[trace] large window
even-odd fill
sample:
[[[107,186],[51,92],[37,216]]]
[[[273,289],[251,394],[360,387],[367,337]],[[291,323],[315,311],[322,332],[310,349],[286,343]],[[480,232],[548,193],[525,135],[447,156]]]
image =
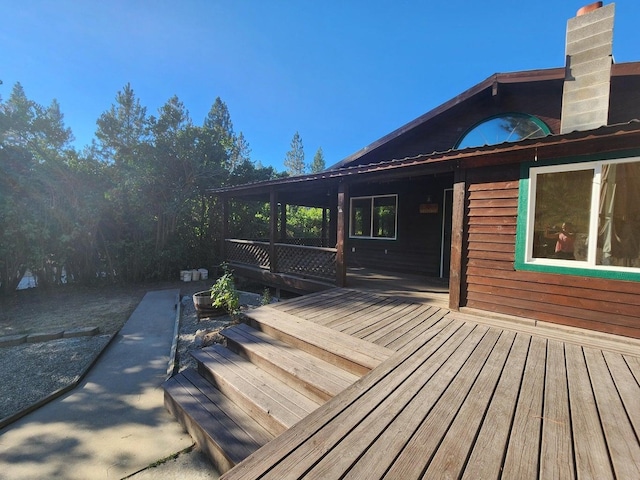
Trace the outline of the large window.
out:
[[[525,255],[525,264],[584,268],[603,271],[640,272],[640,157],[621,160],[610,160],[555,166],[530,168]]]
[[[350,212],[350,236],[360,238],[391,239],[396,239],[397,213],[397,195],[386,195],[380,196],[355,197],[351,198]]]

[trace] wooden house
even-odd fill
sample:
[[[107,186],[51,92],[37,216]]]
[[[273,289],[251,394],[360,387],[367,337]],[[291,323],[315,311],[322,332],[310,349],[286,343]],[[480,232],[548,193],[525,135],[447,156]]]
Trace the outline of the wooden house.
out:
[[[164,384],[165,404],[227,479],[284,478],[638,478],[640,474],[640,385],[640,121],[640,63],[614,64],[611,55],[613,5],[597,3],[594,10],[569,20],[566,68],[497,74],[320,173],[214,190],[224,203],[224,256],[236,273],[291,291],[316,293],[244,312],[243,322],[221,331],[226,346],[214,345],[193,353],[199,366],[175,374]],[[239,201],[269,202],[270,228],[269,239],[231,238],[228,219]],[[324,213],[319,238],[287,238],[287,205],[319,207]],[[384,294],[353,286],[362,272],[383,272],[383,281],[395,283]],[[448,309],[433,300],[434,279],[448,284]],[[424,288],[425,293],[417,299],[397,291]]]
[[[640,96],[640,62],[617,64],[612,61],[613,4],[569,20],[566,67],[493,75],[454,98],[378,140],[321,173],[240,186],[213,192],[226,199],[259,199],[270,202],[272,223],[270,241],[226,240],[224,256],[243,275],[254,276],[270,284],[302,292],[322,288],[323,284],[349,285],[348,267],[361,267],[413,273],[429,277],[450,278],[450,309],[468,307],[640,338],[640,198]],[[284,237],[287,204],[320,207],[326,210],[323,238],[305,248]],[[572,225],[575,257],[557,259],[553,235],[558,235],[564,221]]]
[[[613,4],[569,20],[566,67],[493,75],[458,96],[378,140],[322,172],[214,191],[229,204],[228,199],[260,199],[271,203],[271,235],[269,241],[226,240],[224,256],[241,273],[271,284],[297,291],[312,291],[327,283],[349,285],[348,267],[367,267],[450,279],[450,309],[468,307],[640,338],[640,198],[640,100],[640,62],[617,64],[612,61]],[[325,208],[326,236],[305,248],[284,237],[287,204]],[[557,258],[553,236],[559,234],[563,223],[571,224],[575,255],[570,258]]]

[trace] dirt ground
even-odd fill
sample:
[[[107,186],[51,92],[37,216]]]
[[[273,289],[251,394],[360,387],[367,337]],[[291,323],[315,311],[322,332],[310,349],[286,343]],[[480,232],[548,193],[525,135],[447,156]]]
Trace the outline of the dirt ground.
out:
[[[153,283],[129,286],[80,287],[68,285],[48,290],[35,288],[18,291],[8,297],[0,297],[0,336],[26,333],[45,332],[58,329],[65,330],[75,328],[99,326],[102,334],[112,334],[120,330],[147,291],[171,288],[180,289],[182,295],[188,295],[212,287],[209,280],[196,282],[175,282]]]

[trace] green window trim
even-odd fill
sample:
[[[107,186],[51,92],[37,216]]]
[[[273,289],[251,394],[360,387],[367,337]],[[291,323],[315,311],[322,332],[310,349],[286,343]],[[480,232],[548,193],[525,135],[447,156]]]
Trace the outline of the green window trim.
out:
[[[572,267],[566,263],[555,265],[551,262],[543,264],[527,262],[527,240],[529,220],[530,168],[581,163],[631,159],[635,157],[640,157],[640,150],[633,150],[614,154],[573,158],[566,158],[547,161],[522,163],[519,184],[519,193],[516,234],[515,257],[514,267],[516,271],[527,271],[545,273],[607,279],[640,282],[640,273],[637,268],[633,270],[625,270],[612,269],[608,266],[600,265],[585,265],[584,261]]]

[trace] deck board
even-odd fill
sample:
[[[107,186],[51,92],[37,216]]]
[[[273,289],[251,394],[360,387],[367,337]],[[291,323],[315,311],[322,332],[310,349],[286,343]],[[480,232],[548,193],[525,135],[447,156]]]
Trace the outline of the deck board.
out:
[[[517,334],[511,349],[506,363],[474,445],[466,468],[462,478],[469,480],[480,478],[499,478],[502,470],[502,457],[494,454],[496,450],[506,451],[511,427],[511,420],[514,416],[518,393],[518,389],[513,388],[513,385],[519,385],[524,371],[530,337],[522,334]]]
[[[320,324],[339,330],[339,326],[347,319],[354,315],[358,318],[366,318],[363,310],[368,309],[375,310],[377,304],[383,302],[386,298],[373,294],[355,294],[354,299],[335,306],[331,309],[328,309],[321,314],[316,316],[311,316],[304,312],[301,316],[314,322]]]
[[[609,451],[616,452],[611,457],[616,478],[640,478],[640,446],[635,438],[633,427],[629,423],[626,411],[607,368],[602,352],[588,348],[584,352],[596,402],[607,444]],[[636,398],[636,402],[640,402],[640,398]]]
[[[571,421],[569,409],[569,395],[567,386],[564,347],[561,342],[550,340],[547,345],[547,360],[544,393],[544,407],[543,418],[547,420],[543,423],[540,462],[540,478],[570,478],[575,470],[573,458],[573,451],[571,435]]]
[[[445,323],[449,321],[446,317],[448,316],[448,311],[443,309],[439,309],[435,311],[430,311],[423,317],[416,317],[412,319],[410,323],[403,326],[407,328],[399,328],[395,330],[391,334],[375,343],[380,344],[392,350],[398,351],[402,349],[416,337],[420,336],[421,332],[428,330],[437,326],[444,320]]]
[[[503,368],[507,360],[510,349],[515,337],[515,332],[502,332],[489,357],[477,376],[472,387],[465,400],[461,402],[461,406],[447,431],[446,435],[430,463],[424,475],[428,478],[459,478],[465,467],[468,449],[458,447],[462,445],[472,445],[489,405],[493,391],[498,382]]]
[[[604,352],[607,365],[618,392],[623,403],[631,424],[637,437],[640,438],[640,408],[638,399],[640,399],[640,385],[628,367],[628,357],[624,357],[620,355],[609,352]]]
[[[576,331],[552,330],[500,320],[499,325],[470,314],[460,315],[427,303],[356,291],[325,293],[322,298],[332,313],[322,313],[319,304],[301,303],[286,313],[305,315],[340,334],[371,343],[372,347],[396,351],[370,372],[223,476],[223,480],[302,478],[316,479],[445,478],[561,478],[640,478],[640,351],[631,343],[620,343],[612,336],[603,339],[593,338]]]
[[[603,430],[600,421],[582,348],[578,346],[569,344],[566,348],[567,378],[568,382],[575,454],[577,474],[579,478],[592,478],[603,479],[614,478],[612,473]]]

